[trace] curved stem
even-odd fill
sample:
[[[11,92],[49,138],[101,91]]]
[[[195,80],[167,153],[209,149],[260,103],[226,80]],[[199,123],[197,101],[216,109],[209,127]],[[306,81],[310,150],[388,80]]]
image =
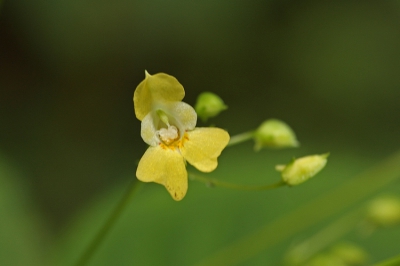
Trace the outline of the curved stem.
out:
[[[93,239],[86,248],[82,254],[79,259],[75,264],[75,266],[83,266],[88,264],[88,263],[104,240],[107,235],[113,227],[118,219],[126,208],[129,203],[137,190],[138,190],[140,182],[136,180],[132,180],[130,185],[121,199],[117,205],[104,224],[97,233]]]
[[[202,176],[196,174],[188,173],[190,179],[196,180],[206,184],[207,185],[213,187],[222,187],[230,189],[248,191],[256,191],[269,190],[284,186],[286,186],[286,183],[282,181],[277,182],[277,183],[265,185],[244,185],[226,182],[215,179]]]
[[[248,140],[251,140],[254,136],[254,131],[249,131],[231,137],[229,142],[227,146],[231,146],[244,142]]]

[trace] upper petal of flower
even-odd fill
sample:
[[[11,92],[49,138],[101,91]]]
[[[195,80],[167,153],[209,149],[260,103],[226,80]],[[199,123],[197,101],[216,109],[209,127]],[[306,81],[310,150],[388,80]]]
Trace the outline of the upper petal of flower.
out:
[[[181,154],[177,151],[173,149],[165,149],[160,146],[149,147],[141,159],[137,168],[136,175],[138,179],[144,182],[155,182],[164,185],[171,195],[174,200],[179,201],[185,196],[188,188],[188,180],[184,160]]]
[[[228,143],[230,138],[229,134],[224,130],[217,128],[195,128],[195,130],[186,133],[188,139],[184,141],[183,145],[180,150],[184,158],[191,164],[201,171],[206,172],[210,172],[214,170],[218,165],[217,158],[221,153]]]
[[[175,77],[169,75],[164,73],[160,73],[153,75],[151,75],[146,72],[146,76],[144,80],[139,84],[135,90],[133,99],[136,117],[141,120],[152,110],[152,106],[154,102],[166,102],[181,101],[184,97],[185,93],[183,87]]]

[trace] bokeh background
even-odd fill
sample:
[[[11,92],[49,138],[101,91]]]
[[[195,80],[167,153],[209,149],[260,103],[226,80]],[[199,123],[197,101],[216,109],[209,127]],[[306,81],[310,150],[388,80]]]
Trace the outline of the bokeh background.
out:
[[[290,124],[297,134],[302,147],[294,150],[252,152],[252,142],[227,149],[220,160],[220,165],[212,177],[248,184],[262,184],[276,181],[280,177],[272,170],[275,164],[288,162],[292,157],[315,153],[332,152],[328,166],[315,180],[297,188],[253,193],[211,189],[192,181],[186,198],[180,203],[173,202],[163,188],[157,185],[146,185],[140,192],[108,245],[104,247],[95,265],[153,265],[192,265],[228,244],[343,182],[399,149],[400,115],[400,1],[219,1],[142,1],[88,1],[2,0],[0,4],[0,175],[1,231],[3,241],[0,252],[2,265],[43,265],[43,260],[58,246],[64,246],[66,261],[74,259],[80,247],[75,244],[91,234],[81,225],[95,221],[101,222],[123,192],[130,180],[135,178],[136,164],[147,147],[140,137],[140,124],[133,112],[132,95],[136,86],[144,77],[145,68],[149,73],[164,72],[176,76],[186,89],[185,101],[193,105],[199,92],[210,91],[219,94],[230,108],[210,122],[226,129],[233,135],[255,128],[266,118],[279,118]],[[371,262],[396,254],[396,248],[388,244],[400,239],[400,230],[390,229],[359,241],[371,254]],[[313,233],[316,227],[254,257],[242,265],[277,265],[290,244]],[[399,193],[400,187],[397,183],[386,190]]]

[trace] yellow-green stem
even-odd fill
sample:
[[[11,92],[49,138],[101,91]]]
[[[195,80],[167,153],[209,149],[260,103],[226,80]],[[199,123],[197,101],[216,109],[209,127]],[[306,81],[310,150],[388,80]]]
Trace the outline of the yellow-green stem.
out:
[[[231,137],[229,142],[227,146],[231,146],[242,143],[243,142],[253,139],[254,135],[254,131],[249,131]]]
[[[93,239],[86,248],[78,260],[75,264],[75,266],[84,266],[88,264],[94,255],[97,250],[103,242],[107,235],[113,227],[118,219],[126,208],[128,204],[129,204],[135,193],[138,190],[140,182],[136,180],[132,180],[130,185],[121,199],[109,217],[101,228],[97,233]]]
[[[276,183],[265,185],[244,185],[227,182],[222,181],[215,179],[202,176],[195,174],[189,173],[189,178],[199,181],[206,184],[206,185],[214,187],[222,187],[230,189],[238,190],[251,191],[256,191],[269,190],[284,186],[286,186],[286,182],[280,181]]]

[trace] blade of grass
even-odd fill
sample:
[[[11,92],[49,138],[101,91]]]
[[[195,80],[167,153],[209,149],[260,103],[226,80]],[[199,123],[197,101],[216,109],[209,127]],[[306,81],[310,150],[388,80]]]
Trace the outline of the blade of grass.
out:
[[[397,152],[365,172],[355,177],[338,187],[331,190],[308,203],[303,205],[270,223],[255,232],[244,237],[221,249],[211,256],[199,262],[196,266],[229,265],[236,265],[243,262],[256,255],[262,251],[294,235],[356,203],[366,197],[378,191],[400,177],[400,152]]]

